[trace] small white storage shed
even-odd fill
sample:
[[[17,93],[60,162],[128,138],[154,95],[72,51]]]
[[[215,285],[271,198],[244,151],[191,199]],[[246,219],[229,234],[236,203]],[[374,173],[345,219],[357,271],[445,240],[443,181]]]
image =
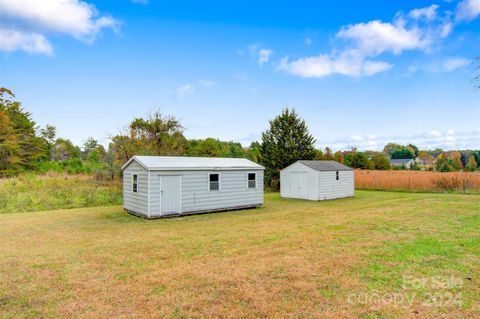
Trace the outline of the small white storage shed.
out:
[[[283,169],[280,173],[280,187],[281,197],[305,199],[318,201],[319,200],[326,200],[354,196],[354,171],[350,168],[335,161],[329,160],[300,160]]]
[[[189,157],[151,156],[134,156],[122,166],[123,176],[123,208],[133,214],[148,218],[157,218],[166,216],[257,207],[263,205],[263,177],[264,167],[247,159],[239,158],[211,158]]]

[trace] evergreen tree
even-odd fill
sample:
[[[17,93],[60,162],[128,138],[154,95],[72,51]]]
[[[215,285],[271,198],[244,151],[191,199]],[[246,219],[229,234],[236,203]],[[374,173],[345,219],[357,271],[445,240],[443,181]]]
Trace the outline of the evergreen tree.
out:
[[[48,148],[46,140],[36,134],[37,126],[30,113],[23,110],[20,102],[11,100],[16,96],[9,90],[4,88],[0,88],[0,111],[7,116],[20,151],[21,162],[17,165],[21,165],[25,169],[34,169],[39,160],[42,160],[48,158]]]
[[[285,108],[280,115],[270,121],[270,128],[266,131],[262,133],[262,144],[261,151],[262,163],[265,167],[265,184],[274,188],[278,185],[279,171],[289,165],[298,160],[310,160],[314,158],[316,153],[314,145],[315,140],[308,130],[306,122],[298,116],[294,109]]]
[[[0,111],[0,177],[10,176],[13,175],[20,170],[21,166],[21,151],[14,134],[13,129],[10,123],[9,119],[3,111]]]

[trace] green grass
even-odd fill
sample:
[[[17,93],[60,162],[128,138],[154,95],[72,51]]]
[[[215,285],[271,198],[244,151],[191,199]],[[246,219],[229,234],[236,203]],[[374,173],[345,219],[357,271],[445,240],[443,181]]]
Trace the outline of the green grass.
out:
[[[84,175],[47,175],[23,174],[18,177],[7,179],[0,179],[0,214],[5,213],[41,211],[59,209],[113,205],[120,205],[122,197],[121,188],[118,182],[114,183],[102,183],[95,181],[92,176]]]
[[[358,190],[354,198],[322,202],[281,199],[278,194],[266,194],[264,208],[150,221],[128,215],[117,207],[88,208],[21,214],[0,214],[0,318],[111,317],[128,317],[196,318],[213,317],[254,318],[260,317],[321,318],[390,318],[407,317],[436,318],[440,317],[471,318],[480,316],[480,195],[390,193]],[[349,297],[377,294],[383,296],[395,293],[416,297],[410,305],[357,300],[353,303]],[[463,304],[431,306],[427,303],[433,294],[460,294]],[[451,278],[461,282],[459,287],[443,288],[433,287],[433,281]],[[429,281],[424,287],[405,286],[404,277]]]

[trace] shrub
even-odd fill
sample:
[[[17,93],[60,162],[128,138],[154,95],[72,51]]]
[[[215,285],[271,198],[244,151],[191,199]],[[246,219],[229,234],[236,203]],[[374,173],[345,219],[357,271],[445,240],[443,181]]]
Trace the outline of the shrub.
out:
[[[433,183],[439,190],[444,191],[453,191],[458,190],[461,185],[461,179],[455,175],[451,176],[443,176],[439,178],[432,181]]]

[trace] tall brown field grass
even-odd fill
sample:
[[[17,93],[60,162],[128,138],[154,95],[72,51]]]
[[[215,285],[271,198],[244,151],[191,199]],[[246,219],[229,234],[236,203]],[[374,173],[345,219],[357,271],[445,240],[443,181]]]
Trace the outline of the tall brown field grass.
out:
[[[390,170],[386,171],[376,170],[355,170],[355,187],[359,189],[392,190],[419,192],[451,192],[474,193],[480,192],[480,173],[476,172],[451,172],[447,173],[439,172],[415,171],[398,171]]]

